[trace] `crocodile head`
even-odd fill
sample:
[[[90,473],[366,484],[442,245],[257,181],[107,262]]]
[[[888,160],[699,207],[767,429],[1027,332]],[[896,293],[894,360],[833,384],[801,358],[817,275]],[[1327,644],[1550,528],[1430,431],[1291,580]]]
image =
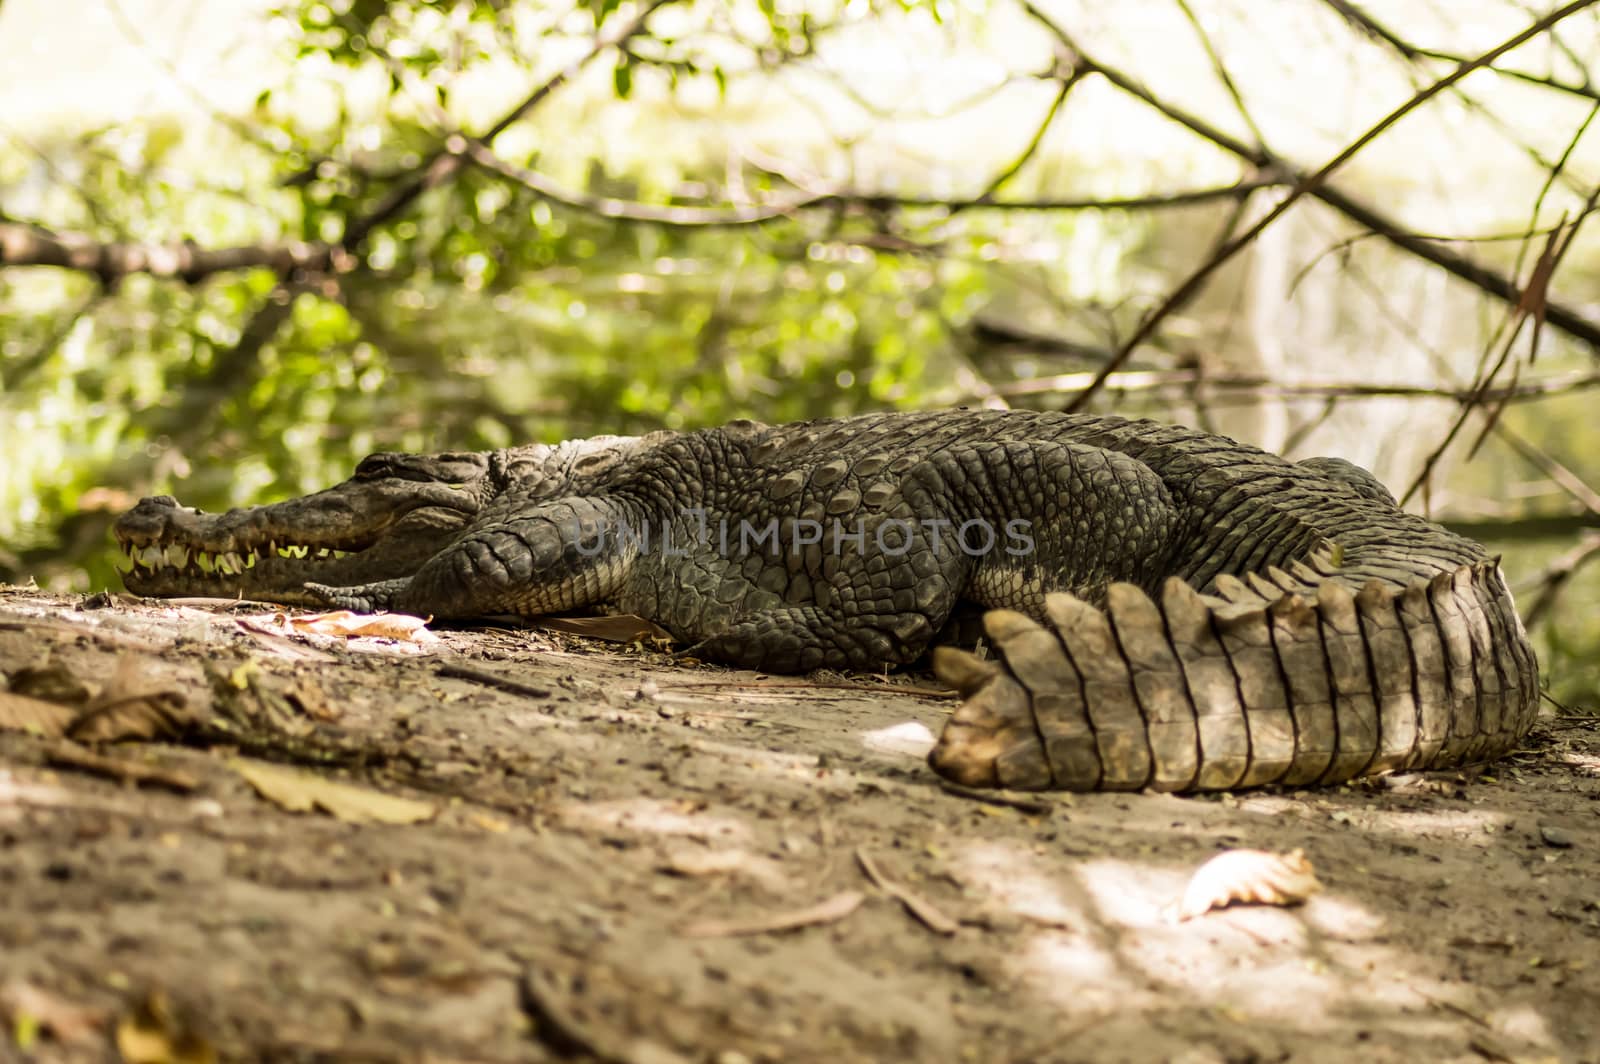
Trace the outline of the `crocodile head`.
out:
[[[158,597],[187,596],[240,597],[290,604],[318,604],[321,600],[303,590],[308,581],[341,587],[408,576],[470,522],[494,492],[488,455],[471,453],[430,454],[375,454],[363,460],[349,480],[326,490],[283,502],[213,514],[181,505],[170,496],[149,497],[118,519],[112,531],[133,566],[122,575],[126,588],[135,594]]]

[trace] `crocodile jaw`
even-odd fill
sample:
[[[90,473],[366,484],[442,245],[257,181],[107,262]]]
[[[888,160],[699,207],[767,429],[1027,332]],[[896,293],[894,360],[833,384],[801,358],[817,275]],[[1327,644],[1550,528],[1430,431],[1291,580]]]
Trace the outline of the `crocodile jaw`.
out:
[[[385,476],[378,479],[352,479],[326,491],[277,504],[212,514],[181,505],[169,496],[147,498],[118,520],[112,531],[133,565],[122,574],[125,587],[135,594],[154,597],[193,596],[247,598],[289,604],[317,604],[321,600],[305,591],[305,583],[347,586],[408,576],[447,544],[480,510],[485,492],[481,478],[465,483],[427,482]]]

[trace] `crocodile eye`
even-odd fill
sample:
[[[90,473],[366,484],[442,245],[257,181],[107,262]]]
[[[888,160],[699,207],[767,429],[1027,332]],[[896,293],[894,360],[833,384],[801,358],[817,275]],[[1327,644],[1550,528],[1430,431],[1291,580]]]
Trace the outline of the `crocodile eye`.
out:
[[[377,453],[365,457],[357,466],[353,475],[356,480],[369,480],[378,479],[392,475],[391,455],[384,453]]]

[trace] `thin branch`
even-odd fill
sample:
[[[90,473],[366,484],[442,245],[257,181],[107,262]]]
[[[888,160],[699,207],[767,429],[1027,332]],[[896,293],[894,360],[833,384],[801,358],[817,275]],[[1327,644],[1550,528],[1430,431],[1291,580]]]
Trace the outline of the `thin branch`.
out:
[[[1593,514],[1600,516],[1600,495],[1567,466],[1517,433],[1501,421],[1495,427],[1496,434],[1508,444],[1526,460]]]
[[[1280,183],[1272,177],[1251,178],[1220,186],[1143,196],[1112,198],[1046,198],[1022,200],[993,200],[984,196],[963,198],[909,196],[866,192],[827,191],[809,193],[784,202],[746,205],[661,205],[595,195],[566,188],[543,174],[504,160],[478,140],[467,139],[461,154],[481,167],[524,186],[553,203],[609,219],[687,228],[724,228],[757,225],[810,210],[845,207],[880,212],[892,209],[941,209],[952,213],[972,209],[1057,211],[1098,210],[1140,210],[1174,208],[1237,198],[1255,190]]]
[[[1214,73],[1232,100],[1236,110],[1252,135],[1258,150],[1265,151],[1265,136],[1244,103],[1242,95],[1206,30],[1186,0],[1174,0],[1193,30],[1210,62]]]
[[[830,201],[827,195],[811,195],[781,203],[721,207],[656,205],[594,195],[564,188],[540,173],[511,163],[501,158],[480,141],[468,140],[461,154],[479,166],[526,187],[549,201],[609,219],[652,223],[676,227],[732,227],[752,225],[792,216],[795,212]]]
[[[1470,61],[1467,57],[1454,53],[1419,47],[1410,43],[1347,0],[1322,0],[1325,4],[1358,29],[1387,45],[1409,60],[1428,59],[1460,64]],[[1556,78],[1498,66],[1491,63],[1482,66],[1500,76],[1518,80],[1600,103],[1600,91],[1586,80],[1581,84],[1563,81]]]
[[[1059,91],[1029,141],[1015,159],[995,175],[977,199],[982,202],[988,201],[1035,156],[1044,138],[1074,87],[1083,75],[1083,71],[1075,71],[1062,79]]]
[[[1323,0],[1334,10],[1359,30],[1388,47],[1415,67],[1421,68],[1425,59],[1442,57],[1442,53],[1432,53],[1414,46],[1379,24],[1357,8],[1341,0]],[[1521,135],[1522,131],[1516,124],[1507,121],[1460,87],[1452,89],[1452,95],[1465,106],[1498,130],[1503,137],[1522,151],[1538,166],[1551,172],[1552,181],[1561,171],[1561,166],[1555,165]],[[1552,31],[1549,38],[1560,46],[1559,36]],[[1520,273],[1520,263],[1511,271],[1514,275]],[[1526,14],[1533,16],[1534,12],[1524,9]],[[1456,58],[1455,62],[1465,62],[1464,58]]]
[[[1118,357],[1104,368],[1101,376],[1109,376],[1150,336],[1175,307],[1181,304],[1215,272],[1301,199],[1311,194],[1356,219],[1356,211],[1366,215],[1372,229],[1397,234],[1391,237],[1398,245],[1400,229],[1368,208],[1364,208],[1326,186],[1327,178],[1401,119],[1472,72],[1544,32],[1562,20],[1594,4],[1598,0],[1572,0],[1486,52],[1439,79],[1395,108],[1314,172],[1296,176],[1296,183],[1287,195],[1250,228],[1201,265],[1151,314],[1119,349]],[[1264,168],[1280,162],[1274,157],[1266,157],[1202,121],[1162,101],[1125,74],[1089,58],[1064,31],[1030,0],[1022,0],[1022,7],[1055,36],[1077,65],[1081,64],[1209,140]],[[1442,258],[1457,259],[1455,272],[1470,279],[1488,274],[1499,282],[1497,295],[1514,302],[1520,295],[1510,281],[1426,244],[1428,250],[1424,257],[1443,266]],[[1568,311],[1569,323],[1558,320],[1553,306],[1547,319],[1600,347],[1600,326]],[[1075,400],[1070,409],[1080,409],[1099,388],[1097,384]]]
[[[1545,296],[1550,278],[1572,243],[1581,224],[1595,208],[1600,198],[1600,186],[1596,186],[1584,210],[1570,227],[1566,241],[1562,243],[1560,230],[1551,234],[1510,317],[1511,322],[1498,359],[1485,373],[1481,366],[1475,381],[1475,389],[1482,394],[1497,380],[1500,372],[1510,359],[1514,345],[1524,323],[1531,319],[1535,323],[1529,364],[1536,349],[1538,333],[1548,316]],[[1465,404],[1439,444],[1430,452],[1413,482],[1401,497],[1401,503],[1408,501],[1417,491],[1428,488],[1433,472],[1472,414],[1485,401],[1481,398]],[[1489,412],[1485,432],[1497,421],[1501,406]]]
[[[0,386],[14,394],[20,391],[23,384],[43,367],[85,316],[92,315],[109,294],[103,286],[95,289],[72,310],[60,318],[39,343],[35,344],[32,352],[17,359],[0,364]]]
[[[1250,398],[1310,399],[1315,398],[1374,399],[1384,398],[1445,400],[1465,404],[1486,397],[1498,402],[1522,402],[1600,389],[1600,373],[1572,374],[1483,391],[1476,388],[1448,388],[1360,382],[1305,382],[1287,383],[1264,376],[1214,376],[1191,370],[1167,371],[1120,371],[1109,376],[1101,386],[1121,393],[1138,393],[1172,389],[1189,396],[1197,389],[1225,393],[1241,393]],[[1058,395],[1083,394],[1100,374],[1085,372],[1040,377],[993,385],[994,394],[1010,398],[1033,395]]]
[[[1525,620],[1530,627],[1539,623],[1549,612],[1573,575],[1585,564],[1600,556],[1600,533],[1590,533],[1582,538],[1577,544],[1550,563],[1531,583],[1529,590],[1538,589],[1538,596],[1525,611]]]

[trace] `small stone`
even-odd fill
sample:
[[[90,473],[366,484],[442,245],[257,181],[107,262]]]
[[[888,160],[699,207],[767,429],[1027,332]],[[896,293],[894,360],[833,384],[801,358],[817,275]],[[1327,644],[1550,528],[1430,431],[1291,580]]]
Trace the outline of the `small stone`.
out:
[[[1547,825],[1540,825],[1539,829],[1540,835],[1546,845],[1556,848],[1564,849],[1574,846],[1574,841],[1570,833],[1561,828]]]

